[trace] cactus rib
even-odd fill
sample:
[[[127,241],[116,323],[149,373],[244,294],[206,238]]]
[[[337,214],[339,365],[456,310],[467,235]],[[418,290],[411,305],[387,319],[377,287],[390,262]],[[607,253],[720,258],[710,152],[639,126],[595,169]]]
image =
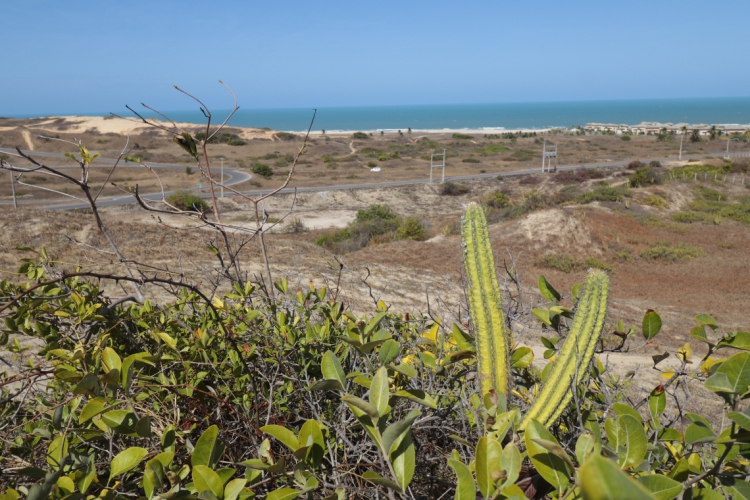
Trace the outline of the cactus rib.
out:
[[[607,309],[607,301],[609,289],[609,280],[607,274],[598,270],[590,270],[586,279],[570,331],[537,399],[527,413],[519,429],[524,430],[532,418],[547,427],[554,423],[572,398],[573,382],[577,373],[579,377],[584,377],[603,327]]]
[[[478,375],[481,382],[481,391],[483,395],[493,390],[507,395],[508,375],[510,371],[510,352],[512,345],[512,336],[505,324],[505,319],[502,307],[501,293],[496,274],[495,265],[485,217],[482,207],[475,203],[470,203],[465,209],[462,219],[462,235],[465,267],[468,281],[468,293],[470,309],[477,345]]]

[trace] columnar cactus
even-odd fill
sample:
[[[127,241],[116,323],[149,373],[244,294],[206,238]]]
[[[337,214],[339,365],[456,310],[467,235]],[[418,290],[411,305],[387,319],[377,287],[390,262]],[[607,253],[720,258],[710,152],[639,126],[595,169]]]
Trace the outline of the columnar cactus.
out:
[[[604,324],[607,308],[607,301],[609,289],[609,280],[607,274],[599,270],[590,270],[585,281],[570,330],[561,350],[557,354],[556,360],[537,399],[525,416],[520,427],[523,431],[533,418],[546,427],[551,426],[560,415],[573,396],[573,383],[580,383],[586,373]]]
[[[510,369],[510,352],[512,345],[512,334],[505,324],[505,318],[502,308],[501,293],[496,274],[494,260],[485,217],[482,207],[475,203],[469,203],[462,217],[462,235],[465,266],[468,280],[468,293],[471,316],[475,333],[478,364],[478,373],[481,383],[481,391],[484,396],[493,390],[499,393],[507,394],[508,376]]]

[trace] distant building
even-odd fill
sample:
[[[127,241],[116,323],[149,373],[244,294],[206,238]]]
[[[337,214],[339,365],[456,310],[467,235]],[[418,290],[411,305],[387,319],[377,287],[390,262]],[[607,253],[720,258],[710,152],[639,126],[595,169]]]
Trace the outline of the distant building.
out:
[[[685,131],[687,134],[691,134],[693,130],[697,130],[701,136],[709,136],[714,125],[719,135],[724,135],[743,134],[750,131],[750,125],[732,124],[720,124],[712,125],[700,124],[644,122],[637,125],[589,123],[585,126],[585,130],[589,132],[613,132],[617,134],[627,133],[649,135],[655,135],[660,133],[664,130],[669,133],[680,135]]]

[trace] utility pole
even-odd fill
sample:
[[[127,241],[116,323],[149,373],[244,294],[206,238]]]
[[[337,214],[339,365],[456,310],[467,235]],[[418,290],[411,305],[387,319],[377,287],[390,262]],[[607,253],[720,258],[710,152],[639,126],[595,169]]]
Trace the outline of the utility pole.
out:
[[[678,160],[681,160],[682,152],[682,147],[684,135],[685,134],[681,135],[680,143],[680,147]]]
[[[10,173],[11,185],[13,200],[14,210],[17,210],[17,201],[15,187],[15,180],[13,176],[13,172],[12,171],[8,173]]]
[[[221,198],[225,197],[224,196],[224,185],[223,187],[224,179],[224,157],[221,157]]]
[[[726,157],[729,158],[729,145],[730,141],[728,138],[727,142],[726,153]]]

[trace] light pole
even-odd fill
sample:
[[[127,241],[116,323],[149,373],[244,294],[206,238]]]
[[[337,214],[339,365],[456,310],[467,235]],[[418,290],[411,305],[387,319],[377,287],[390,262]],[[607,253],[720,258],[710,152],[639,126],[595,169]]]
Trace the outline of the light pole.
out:
[[[223,184],[224,180],[224,176],[223,172],[224,168],[224,157],[221,157],[221,198],[225,197],[224,196],[224,188]]]
[[[17,210],[17,201],[15,187],[15,180],[13,174],[11,170],[10,175],[11,186],[13,199],[14,210]]]
[[[730,139],[727,140],[726,157],[729,158],[729,147]]]
[[[682,147],[684,135],[681,135],[680,144],[679,156],[678,159],[681,160],[682,151]]]

